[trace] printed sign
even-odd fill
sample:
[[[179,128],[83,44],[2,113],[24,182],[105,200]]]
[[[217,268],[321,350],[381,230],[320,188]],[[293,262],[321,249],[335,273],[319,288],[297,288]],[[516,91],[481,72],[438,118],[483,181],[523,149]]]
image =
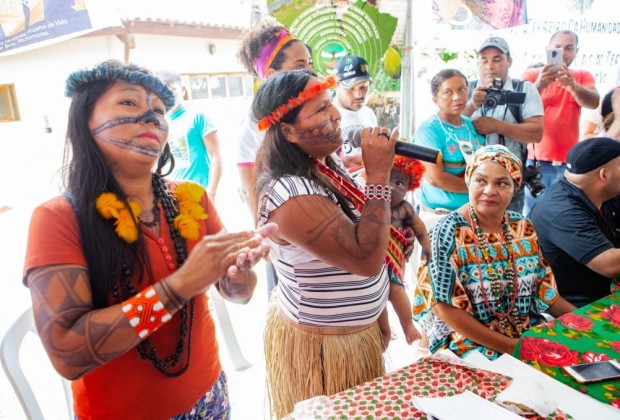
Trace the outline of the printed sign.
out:
[[[353,54],[363,57],[369,63],[369,74],[374,75],[378,69],[384,54],[389,46],[397,26],[397,18],[387,13],[382,13],[374,6],[365,1],[359,0],[353,4],[346,1],[282,0],[267,0],[268,12],[281,23],[288,28],[291,33],[311,48],[315,71],[324,76],[332,73],[333,67],[339,58],[347,54]]]
[[[89,13],[90,8],[86,0],[0,0],[0,55],[6,55],[50,44],[107,26],[112,26],[120,24],[120,19],[109,19],[109,14],[101,13],[94,25],[92,17]]]

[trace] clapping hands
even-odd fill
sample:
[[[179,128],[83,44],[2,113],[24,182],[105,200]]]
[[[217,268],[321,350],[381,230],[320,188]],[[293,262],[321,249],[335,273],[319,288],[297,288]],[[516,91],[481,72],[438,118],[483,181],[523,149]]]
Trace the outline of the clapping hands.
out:
[[[268,237],[277,231],[277,225],[274,223],[268,223],[255,230],[256,240],[260,235],[262,241],[255,247],[246,246],[239,249],[235,263],[229,266],[225,275],[232,278],[240,273],[250,269],[263,258],[268,256],[269,250],[269,245],[262,240],[264,238]]]
[[[173,289],[184,301],[201,293],[205,293],[214,283],[223,295],[230,298],[234,295],[238,301],[246,301],[251,295],[256,279],[251,269],[260,259],[268,254],[268,246],[263,240],[277,231],[277,225],[273,223],[268,223],[253,231],[245,231],[233,233],[229,233],[223,230],[213,235],[208,235],[199,240],[192,250],[185,263],[169,278]]]

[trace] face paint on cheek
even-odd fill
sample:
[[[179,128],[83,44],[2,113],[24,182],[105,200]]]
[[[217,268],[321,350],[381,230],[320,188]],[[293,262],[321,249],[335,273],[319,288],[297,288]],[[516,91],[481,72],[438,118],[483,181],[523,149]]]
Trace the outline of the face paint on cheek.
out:
[[[147,156],[156,157],[160,155],[160,148],[151,146],[133,143],[132,141],[120,138],[117,138],[112,136],[100,135],[101,136],[96,136],[96,140],[105,142],[124,150],[133,151],[140,153]]]
[[[166,133],[168,132],[168,126],[163,116],[160,119],[157,113],[152,110],[147,110],[146,112],[138,116],[132,117],[120,117],[109,120],[97,127],[96,127],[91,131],[94,136],[108,129],[127,124],[146,123],[153,123],[157,129]]]
[[[145,123],[152,123],[158,126],[162,123],[161,122],[158,118],[157,114],[152,110],[149,110],[144,113],[138,117],[138,122]]]
[[[298,130],[296,132],[300,139],[300,140],[314,144],[337,144],[341,141],[340,136],[340,131],[333,129],[329,120],[313,126]]]

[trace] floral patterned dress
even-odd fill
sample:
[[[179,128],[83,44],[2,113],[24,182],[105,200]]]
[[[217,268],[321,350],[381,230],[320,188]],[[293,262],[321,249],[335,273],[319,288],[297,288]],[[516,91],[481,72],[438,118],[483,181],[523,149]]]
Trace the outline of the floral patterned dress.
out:
[[[429,337],[430,351],[434,353],[446,347],[462,358],[472,351],[479,351],[491,360],[499,357],[500,353],[485,347],[461,335],[433,314],[431,308],[439,302],[446,303],[466,311],[483,324],[494,331],[503,332],[498,317],[493,312],[506,312],[503,308],[511,306],[511,297],[495,298],[492,293],[490,280],[486,277],[481,281],[480,271],[486,272],[488,267],[475,240],[475,232],[468,222],[458,211],[454,211],[439,221],[430,233],[433,256],[428,266],[420,268],[419,279],[414,292],[413,309],[415,319]],[[491,258],[491,266],[503,283],[503,274],[509,261],[514,260],[518,282],[515,300],[523,329],[527,329],[543,320],[541,315],[558,297],[555,281],[549,265],[543,258],[533,226],[529,220],[517,213],[508,211],[509,224],[513,239],[512,246],[515,255],[510,256],[501,234],[485,234]]]

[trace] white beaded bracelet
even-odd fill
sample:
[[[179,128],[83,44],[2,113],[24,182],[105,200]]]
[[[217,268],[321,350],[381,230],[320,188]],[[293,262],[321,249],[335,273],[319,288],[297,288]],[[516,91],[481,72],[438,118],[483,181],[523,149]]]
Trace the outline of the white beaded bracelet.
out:
[[[393,187],[389,185],[377,184],[367,184],[364,188],[364,194],[365,200],[370,200],[375,199],[387,201],[390,201],[392,193]]]

